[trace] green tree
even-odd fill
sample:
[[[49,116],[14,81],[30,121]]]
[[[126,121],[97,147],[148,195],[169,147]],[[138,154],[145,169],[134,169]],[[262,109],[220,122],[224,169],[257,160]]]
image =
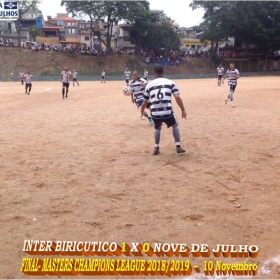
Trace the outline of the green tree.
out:
[[[238,2],[236,6],[235,13],[236,17],[238,15],[232,34],[235,38],[243,42],[247,46],[254,45],[256,49],[264,53],[267,59],[270,51],[280,49],[280,24],[279,20],[280,16],[280,3],[277,1],[265,1],[263,2]]]
[[[41,35],[41,31],[42,30],[38,29],[39,28],[35,25],[31,26],[29,29],[29,33],[31,37],[31,38],[34,42],[36,40],[36,36],[40,36]]]
[[[189,5],[194,9],[199,8],[205,8],[204,21],[200,26],[204,31],[201,40],[203,41],[210,40],[213,52],[216,53],[219,43],[225,40],[229,37],[233,37],[247,46],[254,45],[256,49],[262,51],[268,57],[269,51],[280,49],[280,24],[279,20],[280,16],[280,5],[279,1],[229,1],[225,2],[215,1],[195,1]]]
[[[17,0],[18,6],[18,20],[17,20],[15,25],[17,33],[18,33],[18,47],[21,48],[21,22],[23,15],[29,11],[36,10],[38,9],[38,4],[42,1],[40,0],[19,0],[18,2]]]
[[[143,19],[140,18],[136,20],[132,26],[128,28],[130,35],[131,41],[136,44],[139,48],[143,47],[146,48],[150,48],[158,51],[163,48],[168,51],[171,50],[178,50],[181,44],[180,39],[180,35],[174,28],[172,24],[173,22],[166,14],[161,11],[156,13],[147,11],[146,14],[143,14]]]
[[[98,37],[101,42],[103,42],[107,49],[111,49],[111,41],[113,34],[113,26],[117,21],[123,20],[133,22],[140,12],[147,8],[148,4],[147,1],[62,1],[60,5],[65,5],[66,9],[68,13],[72,13],[73,16],[82,15],[86,15],[90,18],[91,24],[91,29],[93,34]],[[100,20],[105,20],[107,27],[105,33],[105,40],[103,37],[101,32],[95,27],[94,23]]]
[[[204,22],[200,24],[199,28],[205,31],[200,38],[202,42],[210,41],[211,45],[211,50],[212,54],[216,54],[218,49],[219,43],[223,42],[228,40],[228,39],[232,34],[233,27],[235,26],[234,9],[236,2],[204,1],[195,1],[189,5],[193,10],[199,8],[204,8],[205,12],[204,17]]]

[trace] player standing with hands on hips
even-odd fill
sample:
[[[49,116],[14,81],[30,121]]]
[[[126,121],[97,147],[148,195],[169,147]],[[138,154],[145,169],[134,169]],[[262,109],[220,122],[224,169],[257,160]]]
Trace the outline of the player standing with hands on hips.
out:
[[[181,110],[182,118],[186,119],[187,115],[182,99],[180,97],[180,93],[176,85],[170,80],[163,77],[164,71],[163,66],[155,66],[154,69],[154,75],[155,79],[147,85],[144,94],[144,100],[141,107],[141,118],[147,105],[149,99],[151,99],[151,104],[150,108],[153,121],[155,126],[154,133],[155,144],[154,155],[158,155],[162,123],[164,122],[168,128],[172,126],[173,132],[173,136],[175,141],[177,153],[185,153],[185,150],[181,147],[180,142],[180,132],[177,118],[174,113],[172,109],[171,99],[172,94]]]
[[[228,69],[222,81],[223,85],[225,79],[228,78],[229,89],[230,91],[229,95],[225,98],[225,104],[227,104],[228,99],[230,99],[233,107],[235,106],[233,102],[233,94],[236,88],[237,84],[237,79],[239,79],[239,72],[236,68],[235,70],[235,64],[232,62],[230,62],[230,69]]]
[[[70,81],[70,79],[72,75],[73,74],[69,71],[67,66],[64,66],[64,71],[61,71],[60,82],[62,82],[62,99],[64,99],[64,94],[66,98],[68,97],[68,93]],[[65,93],[65,88],[66,90],[66,96]]]

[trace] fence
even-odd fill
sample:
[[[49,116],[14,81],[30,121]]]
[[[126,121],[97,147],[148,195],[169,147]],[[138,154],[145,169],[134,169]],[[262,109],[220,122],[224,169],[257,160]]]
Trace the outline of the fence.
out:
[[[70,63],[69,68],[72,72],[75,68],[79,75],[79,80],[99,80],[101,75],[102,69],[105,69],[107,80],[119,80],[123,79],[123,71],[127,68],[132,72],[136,69],[142,77],[145,68],[149,73],[150,79],[152,76],[154,64],[146,65],[136,60],[130,60],[121,64],[112,58],[104,62],[101,61],[96,64],[89,62],[77,62]],[[34,80],[58,80],[62,69],[63,71],[64,64],[55,61],[50,63],[38,62],[18,62],[13,64],[2,60],[0,63],[0,81],[15,81],[19,79],[19,73],[26,69],[30,68],[34,77]],[[186,59],[177,66],[173,65],[162,65],[164,68],[166,77],[181,78],[193,78],[216,77],[216,68],[218,67],[209,61],[199,60],[194,61],[190,59]],[[279,69],[280,69],[279,61],[236,61],[235,64],[236,67],[242,75],[280,75]],[[224,61],[223,66],[225,70],[229,68],[229,61]]]

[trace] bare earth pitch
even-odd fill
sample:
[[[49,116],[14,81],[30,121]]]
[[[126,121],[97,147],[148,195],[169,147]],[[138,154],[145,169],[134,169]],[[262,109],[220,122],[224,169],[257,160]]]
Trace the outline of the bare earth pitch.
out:
[[[126,81],[110,82],[81,82],[79,87],[70,85],[68,99],[62,100],[61,82],[34,82],[30,96],[24,94],[24,87],[18,83],[0,83],[0,237],[1,251],[0,278],[31,278],[20,272],[21,258],[29,256],[21,251],[24,239],[43,240],[53,240],[126,242],[205,243],[214,248],[216,244],[240,244],[257,245],[260,251],[258,259],[247,261],[257,263],[260,269],[268,261],[280,255],[279,193],[280,171],[280,114],[279,77],[245,78],[241,76],[234,94],[235,108],[223,103],[228,93],[227,86],[217,87],[217,79],[187,80],[175,80],[188,113],[187,120],[179,120],[182,147],[187,150],[185,155],[176,154],[172,131],[163,126],[161,141],[161,155],[152,156],[154,146],[153,129],[145,118],[140,119],[140,112],[122,92]],[[267,264],[266,270],[259,270],[258,276],[265,278],[280,278],[280,266],[272,262]],[[180,116],[179,108],[173,100],[174,111]],[[228,259],[232,264],[238,260]],[[197,264],[204,262],[200,257]]]

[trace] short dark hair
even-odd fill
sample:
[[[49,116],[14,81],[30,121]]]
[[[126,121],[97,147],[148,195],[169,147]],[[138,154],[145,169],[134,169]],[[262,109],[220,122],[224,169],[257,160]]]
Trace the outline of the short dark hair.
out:
[[[164,68],[161,66],[155,66],[154,69],[154,73],[159,74],[157,75],[162,75],[164,72]]]
[[[233,62],[231,62],[229,63],[235,65],[235,63]]]

